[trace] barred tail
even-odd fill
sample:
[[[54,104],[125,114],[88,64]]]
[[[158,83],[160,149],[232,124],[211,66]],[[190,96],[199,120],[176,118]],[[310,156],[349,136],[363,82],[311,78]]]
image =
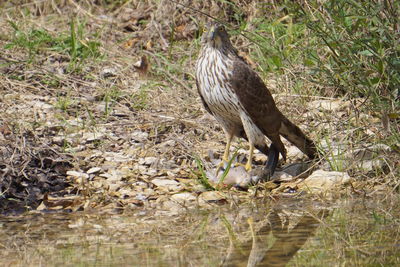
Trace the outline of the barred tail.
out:
[[[315,145],[314,142],[305,135],[298,126],[295,125],[285,117],[283,115],[281,127],[279,131],[280,135],[281,135],[290,142],[297,147],[305,154],[311,159],[313,159],[317,157],[317,150]]]

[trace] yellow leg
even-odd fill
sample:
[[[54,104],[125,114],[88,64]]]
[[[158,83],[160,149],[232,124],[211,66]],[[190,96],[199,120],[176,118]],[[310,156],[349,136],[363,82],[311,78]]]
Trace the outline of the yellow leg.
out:
[[[224,167],[225,163],[227,163],[229,160],[230,147],[232,139],[233,139],[233,135],[231,134],[226,134],[226,145],[224,153],[222,157],[222,161],[218,164],[216,171],[217,175],[219,171],[219,170]]]
[[[229,134],[227,134],[226,137],[226,143],[227,141],[224,153],[222,159],[223,161],[228,162],[229,160],[230,147],[232,139],[233,139],[233,135]]]
[[[245,166],[246,171],[249,172],[252,168],[252,159],[254,151],[254,144],[250,142],[249,155],[248,160]]]

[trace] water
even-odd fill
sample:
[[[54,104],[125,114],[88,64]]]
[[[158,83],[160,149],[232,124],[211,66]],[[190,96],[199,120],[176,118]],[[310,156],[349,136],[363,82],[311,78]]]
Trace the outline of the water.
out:
[[[217,206],[208,210],[196,209],[175,214],[159,211],[147,212],[139,210],[133,212],[118,214],[86,213],[28,214],[16,216],[0,217],[0,266],[7,266],[185,266],[395,266],[400,264],[400,242],[399,197],[375,200],[353,199],[328,203],[295,199],[283,199],[276,201],[257,201],[241,206],[229,205]]]

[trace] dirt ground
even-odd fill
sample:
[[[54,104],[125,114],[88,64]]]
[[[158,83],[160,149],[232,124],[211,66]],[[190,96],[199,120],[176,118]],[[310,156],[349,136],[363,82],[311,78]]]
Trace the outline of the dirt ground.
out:
[[[196,90],[193,73],[196,58],[200,47],[199,38],[207,18],[196,11],[203,11],[236,26],[235,12],[229,5],[208,1],[179,1],[183,4],[190,4],[191,10],[169,1],[128,1],[124,3],[101,1],[92,4],[87,1],[9,1],[1,4],[0,31],[0,213],[12,213],[30,210],[87,210],[99,208],[112,211],[163,208],[167,209],[182,208],[182,200],[189,201],[203,194],[205,190],[198,182],[199,170],[196,158],[206,163],[213,157],[220,158],[224,148],[224,134],[214,119],[203,110]],[[376,114],[360,114],[356,112],[363,103],[363,99],[348,100],[322,96],[297,95],[290,90],[293,80],[289,72],[278,76],[274,74],[262,74],[282,112],[303,129],[326,153],[321,161],[315,162],[316,168],[332,170],[326,159],[340,144],[353,151],[367,148],[383,135],[381,123]],[[394,176],[399,167],[397,154],[385,147],[378,167],[366,169],[346,165],[342,170],[351,176],[353,182],[342,191],[347,194],[366,195],[387,190],[396,191],[399,184]],[[254,189],[249,193],[226,188],[204,200],[225,203],[228,195],[244,201],[254,195]],[[280,193],[297,191],[294,179],[287,182],[271,182],[260,188],[264,195],[278,188]],[[236,36],[233,42],[244,55],[248,55],[252,44],[241,36]],[[245,17],[250,20],[257,10],[251,1],[241,1]],[[286,144],[290,153],[286,164],[306,159]],[[233,149],[239,148],[239,154],[245,154],[247,143],[236,139]],[[257,153],[255,163],[261,167],[265,162],[266,157]]]

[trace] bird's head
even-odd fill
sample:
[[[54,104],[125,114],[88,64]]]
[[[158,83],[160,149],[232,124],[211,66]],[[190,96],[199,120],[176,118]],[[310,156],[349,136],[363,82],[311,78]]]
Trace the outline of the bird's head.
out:
[[[226,31],[224,26],[218,23],[213,23],[208,26],[208,27],[207,31],[203,34],[202,39],[202,43],[205,44],[209,45],[217,49],[223,48],[224,47],[231,44],[230,43],[229,36],[227,32]]]

